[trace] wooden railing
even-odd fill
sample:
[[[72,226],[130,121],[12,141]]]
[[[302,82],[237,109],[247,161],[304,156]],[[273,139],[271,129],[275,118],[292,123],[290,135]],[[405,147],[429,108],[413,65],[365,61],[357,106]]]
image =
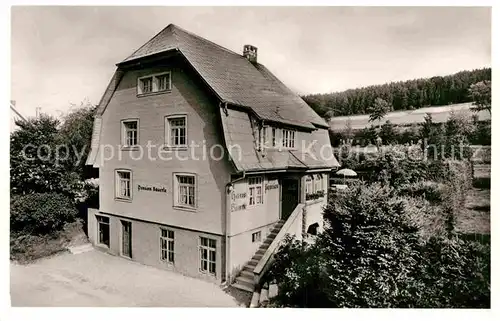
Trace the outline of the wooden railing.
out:
[[[296,207],[272,242],[267,250],[259,262],[256,266],[254,270],[254,283],[259,284],[261,279],[264,274],[269,268],[273,261],[274,255],[278,250],[281,243],[287,234],[294,236],[301,236],[302,226],[302,216],[304,205],[303,203],[299,203]],[[298,228],[296,224],[299,224]]]

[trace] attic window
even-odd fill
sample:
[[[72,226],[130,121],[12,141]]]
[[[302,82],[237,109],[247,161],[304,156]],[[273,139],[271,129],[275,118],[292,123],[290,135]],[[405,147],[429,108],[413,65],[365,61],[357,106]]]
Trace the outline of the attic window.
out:
[[[283,129],[282,134],[282,146],[285,148],[295,149],[295,137],[296,131],[293,130]]]
[[[164,72],[164,73],[149,75],[142,77],[138,78],[137,91],[138,95],[144,95],[154,93],[163,92],[167,92],[171,90],[171,76],[170,72]]]

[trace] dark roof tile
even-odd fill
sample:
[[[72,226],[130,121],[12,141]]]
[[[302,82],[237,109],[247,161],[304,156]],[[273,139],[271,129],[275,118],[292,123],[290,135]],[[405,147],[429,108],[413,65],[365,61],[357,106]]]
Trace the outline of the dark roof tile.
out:
[[[289,89],[264,66],[258,63],[252,63],[243,56],[203,38],[193,34],[177,26],[171,24],[164,29],[122,62],[128,62],[177,48],[181,52],[207,83],[225,103],[251,108],[261,119],[314,129],[316,125],[327,127],[327,123],[319,116],[295,93]]]

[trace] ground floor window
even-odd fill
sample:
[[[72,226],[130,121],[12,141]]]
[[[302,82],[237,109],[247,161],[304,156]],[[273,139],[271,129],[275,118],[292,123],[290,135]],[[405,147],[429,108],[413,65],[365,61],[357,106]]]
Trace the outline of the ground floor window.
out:
[[[132,226],[131,222],[127,221],[121,221],[122,225],[122,255],[128,257],[132,258]]]
[[[204,237],[200,237],[200,270],[205,273],[216,274],[216,240],[211,239]]]
[[[323,175],[321,174],[318,174],[314,175],[308,175],[305,180],[306,197],[306,201],[313,200],[321,198],[325,196],[325,192],[323,186]]]
[[[252,243],[259,242],[261,241],[261,232],[259,231],[252,234]]]
[[[101,216],[96,216],[97,220],[98,228],[98,243],[104,245],[108,247],[110,246],[110,221],[109,217]]]
[[[165,229],[161,229],[160,243],[161,253],[161,260],[170,263],[174,263],[174,231]]]

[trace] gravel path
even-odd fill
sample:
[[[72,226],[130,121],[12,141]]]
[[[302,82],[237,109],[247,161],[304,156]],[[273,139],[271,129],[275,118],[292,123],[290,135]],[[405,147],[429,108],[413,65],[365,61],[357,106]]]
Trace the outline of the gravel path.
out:
[[[218,285],[180,275],[176,273],[165,271],[93,250],[89,252],[73,255],[67,253],[26,265],[11,264],[11,300],[12,306],[23,306],[102,307],[129,307],[133,306],[148,307],[238,307],[238,303],[229,295],[224,292]]]

